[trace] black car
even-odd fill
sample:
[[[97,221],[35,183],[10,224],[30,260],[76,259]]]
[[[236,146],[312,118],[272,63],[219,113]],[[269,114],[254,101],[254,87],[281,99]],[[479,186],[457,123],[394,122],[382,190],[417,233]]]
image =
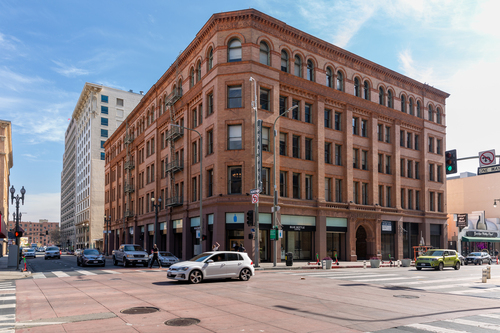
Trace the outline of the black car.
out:
[[[105,265],[105,259],[103,255],[96,249],[86,249],[84,250],[78,254],[77,259],[77,265],[79,266],[96,265],[104,267]]]
[[[465,259],[465,265],[470,264],[481,265],[484,263],[491,264],[492,262],[491,256],[488,253],[484,252],[470,252]]]

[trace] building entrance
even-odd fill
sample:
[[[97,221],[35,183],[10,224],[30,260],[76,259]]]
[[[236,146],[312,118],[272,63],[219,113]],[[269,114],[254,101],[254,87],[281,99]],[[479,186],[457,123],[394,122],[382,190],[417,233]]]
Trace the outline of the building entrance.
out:
[[[356,251],[357,259],[360,260],[364,260],[368,259],[367,256],[367,236],[365,228],[363,226],[359,226],[356,232]]]

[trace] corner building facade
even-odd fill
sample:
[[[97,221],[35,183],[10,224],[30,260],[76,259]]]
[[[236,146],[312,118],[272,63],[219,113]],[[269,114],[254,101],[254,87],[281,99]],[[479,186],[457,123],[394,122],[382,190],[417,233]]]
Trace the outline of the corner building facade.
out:
[[[216,241],[227,251],[242,243],[253,258],[255,241],[249,238],[253,227],[245,223],[246,212],[254,209],[249,193],[255,186],[253,95],[257,94],[258,118],[263,121],[262,172],[263,190],[259,198],[260,261],[273,261],[273,247],[270,235],[275,178],[279,204],[278,220],[284,236],[278,242],[277,259],[292,251],[295,260],[312,260],[328,256],[348,261],[377,257],[402,259],[412,257],[413,248],[423,238],[426,244],[442,247],[446,245],[445,128],[446,119],[445,104],[447,93],[397,73],[291,27],[254,9],[213,15],[175,62],[152,87],[127,119],[105,143],[105,209],[111,220],[109,239],[109,252],[123,243],[139,243],[149,250],[154,243],[186,260],[195,253],[196,231],[200,224],[200,194],[203,210],[201,222],[207,239],[202,246],[207,251]],[[251,77],[256,81],[258,91],[254,92]],[[162,198],[157,212],[151,202],[157,203]],[[276,119],[292,106],[296,108]]]

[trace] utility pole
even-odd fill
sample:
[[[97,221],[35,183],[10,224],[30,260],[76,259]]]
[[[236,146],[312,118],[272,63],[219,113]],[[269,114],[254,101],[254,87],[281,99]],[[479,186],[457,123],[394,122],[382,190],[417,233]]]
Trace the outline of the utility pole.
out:
[[[259,167],[261,159],[259,148],[258,131],[258,124],[257,113],[258,109],[257,104],[257,89],[256,80],[252,77],[250,77],[250,81],[253,81],[254,91],[253,97],[251,105],[254,111],[254,118],[255,122],[254,125],[255,129],[254,133],[255,137],[254,147],[255,155],[255,188],[259,190],[261,188],[259,180],[260,178],[260,172]],[[255,204],[255,258],[254,256],[255,267],[259,267],[260,252],[259,235],[259,200]]]

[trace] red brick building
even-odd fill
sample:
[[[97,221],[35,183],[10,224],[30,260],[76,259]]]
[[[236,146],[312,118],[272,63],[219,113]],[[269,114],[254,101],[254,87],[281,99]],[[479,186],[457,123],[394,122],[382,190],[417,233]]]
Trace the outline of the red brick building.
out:
[[[48,222],[48,220],[42,219],[38,222],[19,222],[19,226],[23,232],[23,237],[28,237],[28,243],[30,244],[35,243],[39,246],[55,245],[54,240],[52,240],[51,234],[52,230],[59,230],[59,222]],[[8,230],[14,234],[16,226],[15,221],[8,221]]]
[[[159,246],[183,258],[193,256],[196,230],[200,223],[200,138],[196,132],[170,125],[177,124],[198,131],[203,138],[202,179],[203,228],[208,237],[203,246],[205,251],[216,241],[225,249],[232,249],[234,244],[243,243],[248,252],[253,254],[254,241],[248,238],[252,228],[245,223],[246,211],[254,209],[249,192],[255,187],[253,87],[250,76],[257,82],[258,116],[263,122],[263,189],[259,203],[260,237],[260,260],[272,261],[272,243],[269,239],[275,175],[277,180],[279,212],[278,219],[284,236],[278,243],[278,259],[286,252],[293,252],[295,259],[313,260],[316,253],[349,261],[375,256],[403,258],[411,255],[411,248],[423,238],[427,244],[441,247],[446,245],[446,195],[444,161],[447,93],[397,73],[296,29],[256,10],[250,9],[213,15],[174,63],[151,88],[126,120],[106,142],[105,211],[110,218],[109,250],[124,242],[134,242],[151,249],[153,241],[155,214],[150,198],[163,198],[158,215]],[[276,174],[273,176],[273,125],[276,121]],[[299,107],[275,121],[281,113],[295,105]]]

